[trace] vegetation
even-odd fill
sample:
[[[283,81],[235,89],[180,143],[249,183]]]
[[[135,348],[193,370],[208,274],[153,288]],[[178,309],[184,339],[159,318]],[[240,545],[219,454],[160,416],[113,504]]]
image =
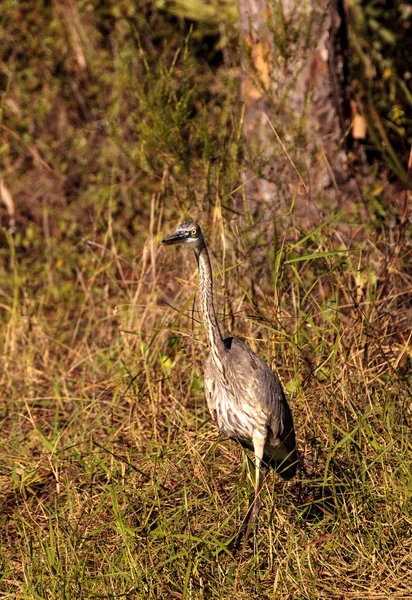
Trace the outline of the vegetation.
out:
[[[360,181],[364,203],[347,205],[333,214],[325,197],[312,199],[318,215],[316,222],[305,211],[306,196],[290,194],[253,216],[244,197],[242,122],[235,34],[227,27],[224,48],[232,63],[222,60],[221,38],[206,38],[201,30],[144,3],[86,1],[58,3],[5,0],[0,41],[2,90],[1,121],[0,339],[1,435],[0,443],[1,541],[0,597],[29,599],[78,598],[220,599],[281,598],[407,598],[412,596],[411,376],[412,288],[410,225],[405,181],[398,185],[384,156],[374,156],[373,170]],[[220,320],[227,330],[244,339],[278,371],[292,407],[304,471],[287,484],[272,474],[265,480],[259,524],[252,547],[243,554],[234,554],[233,544],[245,515],[254,475],[250,460],[234,442],[222,440],[207,415],[201,375],[206,349],[197,311],[195,262],[190,253],[163,249],[159,241],[187,216],[200,221],[212,251]],[[397,159],[407,174],[407,121]],[[299,177],[290,167],[291,184],[299,190]]]

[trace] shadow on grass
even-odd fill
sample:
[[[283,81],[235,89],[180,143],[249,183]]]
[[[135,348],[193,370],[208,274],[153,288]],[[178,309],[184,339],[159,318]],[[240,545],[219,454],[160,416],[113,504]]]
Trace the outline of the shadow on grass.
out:
[[[322,522],[327,526],[332,527],[345,509],[345,498],[350,490],[356,487],[356,482],[361,480],[361,470],[355,466],[343,466],[339,461],[332,459],[327,465],[323,474],[318,471],[309,471],[303,466],[301,470],[302,479],[295,484],[292,492],[295,497],[295,506],[298,512],[298,517],[301,522],[314,523]]]

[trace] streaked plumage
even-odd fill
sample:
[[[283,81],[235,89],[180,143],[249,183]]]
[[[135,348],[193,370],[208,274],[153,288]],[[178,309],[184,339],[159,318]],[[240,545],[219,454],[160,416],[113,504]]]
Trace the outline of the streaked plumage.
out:
[[[245,447],[254,450],[253,435],[257,430],[264,438],[263,463],[275,469],[286,479],[292,478],[296,473],[297,460],[295,448],[295,437],[292,416],[281,386],[273,372],[245,343],[235,338],[227,338],[223,341],[227,350],[222,360],[229,385],[215,375],[215,367],[211,355],[205,360],[205,387],[207,404],[213,419],[224,436],[237,440]]]
[[[253,450],[256,458],[256,480],[254,505],[257,512],[259,493],[262,481],[261,472],[262,465],[274,467],[284,479],[289,479],[295,475],[298,461],[295,445],[295,436],[292,415],[279,380],[270,368],[244,342],[232,337],[223,340],[216,318],[213,301],[213,279],[209,256],[200,227],[195,222],[185,222],[179,226],[174,234],[165,238],[162,243],[167,245],[186,244],[192,247],[195,253],[199,269],[199,288],[198,297],[201,315],[207,334],[210,354],[205,362],[205,388],[207,404],[212,417],[223,435],[238,441],[244,446]]]

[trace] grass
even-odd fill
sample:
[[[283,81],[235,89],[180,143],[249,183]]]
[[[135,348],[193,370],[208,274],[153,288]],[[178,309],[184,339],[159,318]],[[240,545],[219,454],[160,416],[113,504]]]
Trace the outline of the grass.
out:
[[[354,204],[338,214],[321,198],[316,198],[319,220],[306,217],[303,197],[285,203],[280,196],[257,216],[243,212],[241,108],[236,106],[237,84],[222,69],[212,73],[196,56],[198,42],[180,42],[175,23],[145,8],[138,16],[123,2],[94,17],[84,8],[76,36],[68,27],[67,7],[37,23],[46,8],[39,2],[32,23],[52,31],[47,43],[60,45],[61,71],[48,66],[39,85],[36,70],[52,58],[41,45],[29,60],[15,55],[3,104],[3,178],[16,209],[16,231],[8,234],[5,215],[0,240],[1,391],[0,490],[2,496],[0,597],[29,599],[52,598],[219,598],[407,598],[412,596],[411,421],[411,264],[406,215],[399,220],[389,193],[376,195],[367,179],[363,184],[370,212]],[[234,556],[232,543],[241,527],[254,481],[250,461],[234,442],[221,439],[209,419],[203,395],[202,363],[207,351],[197,311],[195,260],[187,251],[161,248],[160,239],[188,214],[202,222],[213,258],[219,318],[227,330],[244,339],[276,370],[286,390],[294,414],[298,445],[306,471],[287,484],[272,474],[265,480],[260,518],[253,549]],[[19,21],[9,4],[10,45]],[[152,42],[155,30],[169,40],[167,48]],[[101,40],[108,23],[112,26],[111,48]],[[89,64],[81,73],[82,52]]]

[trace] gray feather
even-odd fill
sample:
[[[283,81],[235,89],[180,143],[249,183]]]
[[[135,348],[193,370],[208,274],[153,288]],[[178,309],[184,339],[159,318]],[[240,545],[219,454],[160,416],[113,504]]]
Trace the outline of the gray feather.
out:
[[[298,462],[295,447],[295,436],[292,415],[279,380],[266,363],[243,342],[235,338],[228,338],[224,340],[226,352],[222,361],[226,375],[226,383],[216,376],[216,368],[211,354],[205,362],[205,381],[206,399],[210,413],[223,435],[238,441],[244,446],[253,450],[252,434],[254,429],[259,429],[266,438],[263,461],[268,465],[278,470],[286,480],[295,475]]]

